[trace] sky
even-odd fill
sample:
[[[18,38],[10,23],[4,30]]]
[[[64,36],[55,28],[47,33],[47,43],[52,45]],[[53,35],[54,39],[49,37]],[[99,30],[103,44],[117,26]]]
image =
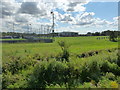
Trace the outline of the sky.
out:
[[[47,30],[51,28],[52,24],[52,16],[50,12],[54,12],[55,22],[55,32],[61,32],[66,31],[73,32],[77,32],[81,34],[84,34],[88,32],[101,32],[107,30],[118,30],[118,22],[119,18],[118,11],[118,1],[120,0],[2,0],[4,1],[0,1],[1,2],[0,9],[0,31],[5,32],[11,32],[16,31],[14,32],[19,32],[26,33],[29,29],[31,33],[40,33],[39,30]]]

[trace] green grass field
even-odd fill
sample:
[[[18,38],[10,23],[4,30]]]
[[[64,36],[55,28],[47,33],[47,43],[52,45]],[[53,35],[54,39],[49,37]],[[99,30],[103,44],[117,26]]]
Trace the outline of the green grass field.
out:
[[[118,87],[118,83],[120,83],[120,62],[118,58],[118,52],[119,51],[114,48],[118,48],[118,42],[112,42],[108,40],[110,39],[96,39],[99,37],[95,36],[90,36],[86,37],[57,37],[55,38],[55,42],[51,43],[16,43],[12,44],[4,43],[2,45],[2,54],[3,80],[3,84],[2,84],[4,88],[56,88],[68,88],[72,87],[83,88],[101,88],[99,87],[106,88],[116,88]],[[62,56],[58,56],[61,55],[62,51],[59,45],[58,44],[59,41],[65,41],[69,47],[69,51],[70,55],[69,57],[69,61],[62,61]],[[103,51],[96,54],[83,58],[76,57],[76,55],[79,55],[83,53],[93,52],[94,51]],[[106,51],[110,49],[110,52]]]
[[[97,40],[96,38],[98,37],[57,37],[59,38],[55,38],[55,42],[53,43],[24,43],[8,44],[2,44],[2,48],[3,56],[16,55],[24,55],[25,49],[29,54],[33,55],[31,54],[36,54],[38,53],[42,55],[49,55],[58,54],[61,50],[58,44],[58,41],[63,41],[67,42],[68,45],[69,43],[70,48],[69,46],[69,51],[73,54],[79,54],[85,52],[96,50],[102,50],[107,49],[114,48],[118,47],[118,43],[116,42],[111,42],[107,39],[103,39]],[[4,58],[3,59],[4,61]]]

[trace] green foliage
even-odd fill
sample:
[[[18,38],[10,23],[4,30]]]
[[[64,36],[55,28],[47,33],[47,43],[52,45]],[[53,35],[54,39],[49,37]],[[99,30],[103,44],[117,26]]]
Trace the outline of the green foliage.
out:
[[[110,42],[106,40],[96,40],[96,37],[70,37],[68,38],[57,38],[56,42],[48,44],[41,44],[37,43],[31,44],[24,44],[26,43],[20,44],[4,44],[3,47],[3,66],[2,64],[3,70],[3,77],[2,75],[3,81],[3,87],[6,88],[88,88],[105,87],[105,84],[107,88],[113,87],[116,87],[120,80],[119,78],[120,74],[120,69],[119,64],[118,53],[117,49],[110,49],[117,47],[117,43],[115,42]],[[85,54],[85,58],[79,58],[75,56],[77,55],[81,55],[81,53]],[[59,54],[61,51],[59,47],[58,46],[58,41],[62,50],[62,54]],[[65,39],[65,41],[63,42],[59,42],[63,39]],[[66,41],[67,41],[71,46],[70,48]]]
[[[20,57],[16,58],[12,58],[8,63],[3,64],[3,69],[2,67],[3,73],[6,73],[8,71],[12,73],[13,74],[17,73],[21,70],[25,69],[31,65],[34,65],[37,61],[34,60],[30,57],[22,59]]]
[[[118,56],[117,64],[120,68],[120,52],[118,51],[117,57]]]
[[[69,61],[69,57],[70,55],[68,50],[69,46],[65,41],[59,41],[58,43],[62,50],[62,52],[60,56],[61,56],[62,62],[64,60]]]
[[[118,41],[116,40],[118,36],[117,35],[116,36],[114,32],[110,32],[109,40],[114,42]]]
[[[120,83],[120,76],[117,76],[117,80],[116,80],[119,85]]]
[[[105,78],[109,79],[110,80],[115,80],[116,78],[114,74],[113,73],[109,73],[107,72],[105,76]]]
[[[7,72],[7,73],[2,75],[2,88],[6,88],[10,85],[14,84],[16,82],[21,78],[23,78],[21,76],[16,74],[14,75],[13,76],[11,72]]]
[[[98,82],[100,75],[100,68],[98,63],[96,62],[98,61],[92,61],[90,62],[85,62],[82,68],[82,71],[81,76],[82,82],[84,82],[94,80],[97,82]]]
[[[116,81],[112,81],[103,77],[102,80],[99,81],[98,86],[98,87],[105,88],[118,88],[118,83]]]
[[[67,67],[65,63],[62,63],[58,61],[52,60],[54,61],[46,62],[48,61],[43,61],[37,64],[34,69],[33,74],[31,77],[31,80],[29,82],[29,87],[33,88],[37,87],[40,88],[44,88],[48,85],[52,85],[51,84],[55,85],[56,83],[60,85],[62,85],[63,82],[64,84],[64,77],[65,79],[64,72],[66,71]]]

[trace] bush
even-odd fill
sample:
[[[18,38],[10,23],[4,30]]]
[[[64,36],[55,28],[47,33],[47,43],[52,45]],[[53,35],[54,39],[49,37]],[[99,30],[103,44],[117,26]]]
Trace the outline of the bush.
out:
[[[14,75],[13,76],[11,72],[7,72],[7,74],[2,74],[2,88],[8,88],[8,86],[13,84],[18,81],[20,81],[18,80],[22,78],[22,76],[16,74]]]
[[[105,76],[105,78],[109,79],[110,80],[115,80],[116,79],[114,74],[113,73],[109,73],[107,72]]]
[[[82,71],[80,75],[81,75],[82,82],[87,82],[85,81],[90,82],[92,80],[96,81],[97,83],[98,81],[100,76],[100,72],[99,63],[98,65],[97,61],[93,61],[85,63],[84,62],[82,69],[81,68]]]
[[[21,70],[22,70],[30,66],[30,65],[34,65],[37,61],[34,60],[29,57],[30,58],[19,59],[21,58],[17,59],[19,58],[15,58],[11,60],[7,63],[4,63],[2,67],[2,68],[3,71],[1,72],[6,73],[8,71],[12,73],[13,74],[18,73],[20,69]]]
[[[118,83],[116,81],[112,81],[104,78],[101,80],[100,81],[98,84],[98,87],[105,88],[118,88]]]
[[[69,57],[70,55],[68,50],[69,46],[66,42],[62,41],[58,42],[58,43],[62,50],[62,53],[60,54],[62,61],[64,60],[69,61]]]
[[[36,65],[30,80],[29,83],[29,87],[34,88],[38,87],[39,88],[45,88],[48,84],[48,86],[52,84],[55,85],[57,84],[62,85],[65,81],[65,73],[67,69],[67,67],[65,63],[62,63],[58,61],[52,60],[54,61],[46,62],[48,61],[43,61]]]

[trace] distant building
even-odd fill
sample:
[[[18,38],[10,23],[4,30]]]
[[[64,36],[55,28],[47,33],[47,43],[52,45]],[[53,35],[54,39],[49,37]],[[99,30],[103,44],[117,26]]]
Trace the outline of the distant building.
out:
[[[66,37],[73,37],[78,36],[78,33],[76,32],[63,32],[59,33],[59,36]]]
[[[0,38],[3,39],[12,39],[12,36],[3,36],[1,37]]]

